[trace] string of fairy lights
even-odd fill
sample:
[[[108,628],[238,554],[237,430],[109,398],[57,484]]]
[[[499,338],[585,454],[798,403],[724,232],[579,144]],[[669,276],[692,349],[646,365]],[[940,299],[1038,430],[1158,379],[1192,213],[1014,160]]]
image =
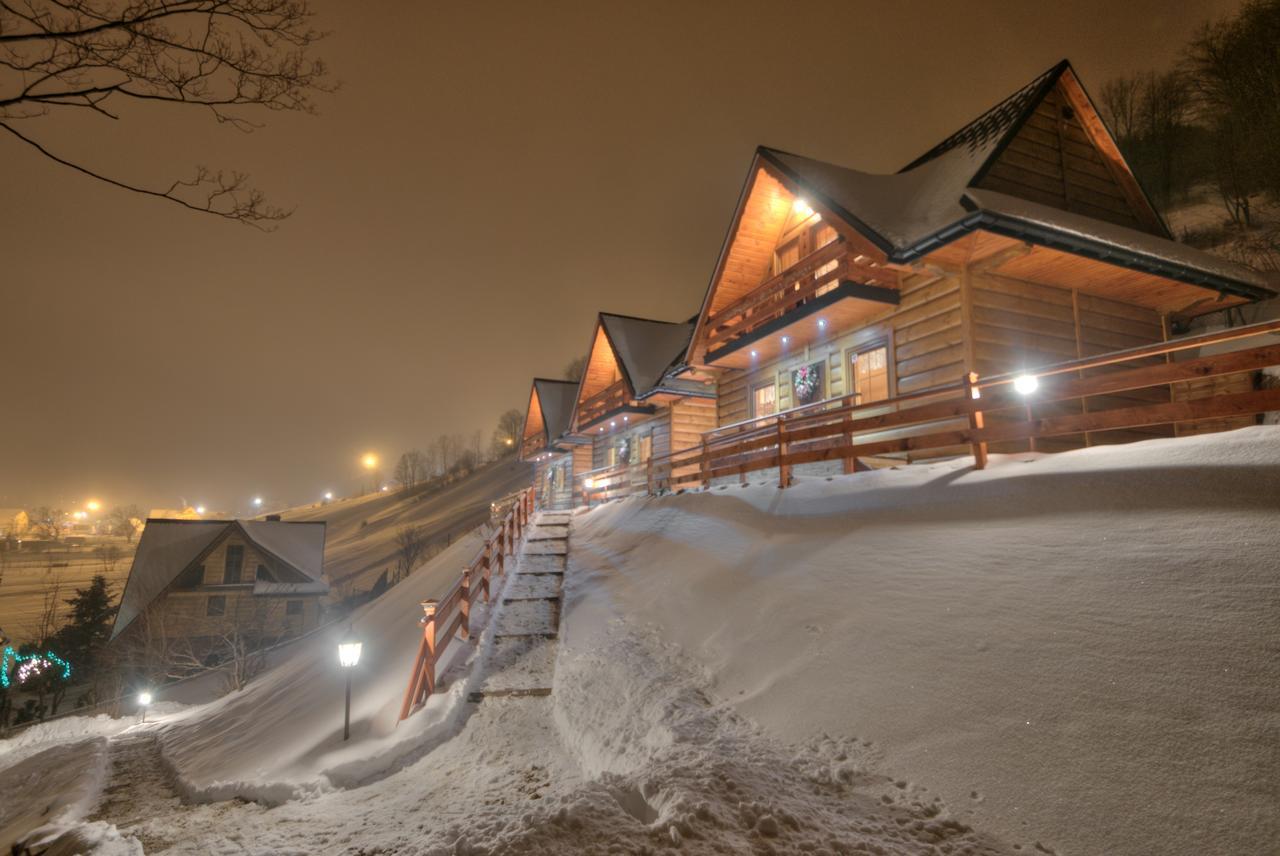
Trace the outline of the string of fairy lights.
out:
[[[50,651],[21,654],[11,646],[6,646],[0,659],[0,687],[8,689],[15,681],[19,686],[50,673],[62,681],[69,680],[72,670],[69,662]],[[12,670],[13,678],[9,677]],[[61,669],[61,675],[56,673]]]

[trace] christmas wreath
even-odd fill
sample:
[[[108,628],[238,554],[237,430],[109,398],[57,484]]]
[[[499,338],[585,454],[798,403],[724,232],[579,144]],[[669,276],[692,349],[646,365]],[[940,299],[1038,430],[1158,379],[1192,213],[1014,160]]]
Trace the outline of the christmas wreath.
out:
[[[814,363],[792,370],[792,386],[797,403],[804,404],[814,401],[821,388],[821,363]]]

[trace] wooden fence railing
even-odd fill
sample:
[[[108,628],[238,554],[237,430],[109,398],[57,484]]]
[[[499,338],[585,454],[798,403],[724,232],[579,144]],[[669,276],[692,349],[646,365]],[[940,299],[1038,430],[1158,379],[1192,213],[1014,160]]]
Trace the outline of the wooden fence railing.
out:
[[[399,715],[398,721],[404,720],[436,690],[436,665],[455,638],[464,641],[470,638],[470,616],[477,597],[489,602],[492,577],[505,574],[507,561],[514,556],[535,508],[534,487],[522,491],[472,561],[465,566],[458,581],[441,600],[425,600],[421,602],[423,634]]]
[[[1270,321],[1046,366],[1030,371],[980,378],[974,372],[961,382],[943,385],[864,405],[840,397],[709,431],[698,446],[655,457],[642,464],[601,469],[579,474],[588,503],[624,496],[706,486],[718,478],[777,468],[781,488],[790,484],[792,468],[800,464],[840,460],[850,472],[857,457],[969,448],[979,469],[985,466],[989,443],[1057,437],[1251,415],[1280,410],[1280,389],[1259,388],[1179,400],[1170,394],[1165,400],[1101,409],[1079,406],[1079,412],[1064,412],[1061,403],[1150,389],[1171,390],[1168,385],[1249,372],[1280,364],[1280,343],[1174,362],[1173,353],[1268,334],[1280,334],[1280,321]],[[1125,368],[1136,361],[1148,364]]]

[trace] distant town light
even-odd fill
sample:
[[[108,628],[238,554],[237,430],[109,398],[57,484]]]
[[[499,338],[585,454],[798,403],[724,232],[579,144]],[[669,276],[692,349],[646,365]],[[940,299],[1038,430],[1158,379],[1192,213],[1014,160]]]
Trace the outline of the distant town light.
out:
[[[378,464],[378,457],[373,453],[367,453],[362,456],[361,462],[363,467],[368,470],[372,470],[376,468]]]
[[[100,511],[101,505],[98,501],[94,499],[90,499],[86,504],[87,509],[91,512],[95,512]]]
[[[328,501],[333,499],[333,495],[332,491],[327,491],[323,494],[324,500]]]
[[[793,202],[793,208],[794,212],[803,217],[807,218],[813,215],[814,211],[804,198],[797,196]]]
[[[1015,391],[1025,396],[1033,393],[1038,389],[1039,385],[1038,378],[1033,375],[1024,375],[1015,378],[1013,384]]]
[[[205,514],[206,508],[202,505],[197,506],[195,510],[197,514],[201,515]]]
[[[256,507],[261,507],[263,504],[263,499],[260,497],[256,497],[252,500],[252,504]]]

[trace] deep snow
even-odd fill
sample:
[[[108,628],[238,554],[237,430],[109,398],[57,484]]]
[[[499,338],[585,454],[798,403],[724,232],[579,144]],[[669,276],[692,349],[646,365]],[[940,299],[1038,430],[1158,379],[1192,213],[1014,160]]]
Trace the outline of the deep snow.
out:
[[[1053,456],[1003,455],[982,473],[959,461],[825,479],[803,479],[785,492],[768,485],[610,504],[581,519],[576,533],[574,562],[591,569],[624,614],[653,625],[706,667],[714,698],[726,700],[781,738],[799,742],[819,733],[870,738],[884,753],[885,768],[936,789],[963,817],[1013,840],[1033,836],[1062,854],[1227,854],[1280,853],[1280,428],[1258,427],[1225,434],[1090,449]]]
[[[1238,854],[1276,851],[1280,692],[1276,513],[1280,504],[1280,428],[1259,429],[1046,456],[1000,456],[981,474],[960,461],[800,482],[784,492],[769,484],[614,503],[575,517],[551,697],[464,701],[492,665],[488,615],[477,616],[480,643],[462,646],[444,692],[406,723],[391,725],[419,632],[417,598],[443,593],[475,545],[457,545],[358,614],[354,626],[365,641],[351,744],[341,745],[341,676],[334,662],[335,629],[292,645],[285,660],[241,694],[163,715],[117,736],[101,724],[66,725],[7,753],[0,742],[0,783],[21,772],[27,807],[49,798],[41,773],[64,775],[54,832],[72,828],[90,852],[249,853],[641,853],[676,848],[692,853]],[[522,570],[544,570],[550,557],[524,555]],[[531,586],[510,575],[508,596]],[[235,795],[262,802],[213,801]]]

